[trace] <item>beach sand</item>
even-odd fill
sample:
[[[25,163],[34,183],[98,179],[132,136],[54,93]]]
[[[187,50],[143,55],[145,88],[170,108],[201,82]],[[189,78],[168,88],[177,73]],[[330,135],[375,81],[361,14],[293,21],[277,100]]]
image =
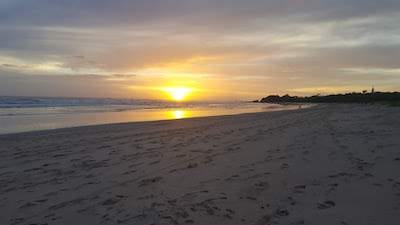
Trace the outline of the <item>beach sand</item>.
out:
[[[283,224],[298,225],[302,224],[377,225],[400,225],[400,108],[377,105],[332,104],[297,110],[166,121],[105,125],[6,135],[0,136],[0,224],[67,224],[71,225],[112,224],[127,224],[144,225],[157,224],[240,225]]]

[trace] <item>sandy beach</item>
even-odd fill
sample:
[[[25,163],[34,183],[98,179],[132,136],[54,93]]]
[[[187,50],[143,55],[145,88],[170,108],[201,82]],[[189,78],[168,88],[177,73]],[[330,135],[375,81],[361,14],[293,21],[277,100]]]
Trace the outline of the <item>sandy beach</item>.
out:
[[[157,224],[242,225],[283,224],[298,225],[302,224],[373,225],[399,225],[400,219],[400,108],[380,105],[323,104],[310,108],[297,110],[165,121],[104,125],[5,135],[0,135],[0,224],[41,224],[56,225],[127,224],[144,225]]]

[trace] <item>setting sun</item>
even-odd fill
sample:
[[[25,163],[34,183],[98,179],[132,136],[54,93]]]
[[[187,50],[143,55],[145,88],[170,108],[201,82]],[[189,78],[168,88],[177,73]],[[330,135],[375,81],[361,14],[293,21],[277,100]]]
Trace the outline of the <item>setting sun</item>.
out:
[[[192,92],[192,90],[191,88],[181,87],[168,87],[170,88],[165,88],[164,91],[166,91],[172,99],[173,100],[178,101],[182,101],[186,99],[188,95]]]

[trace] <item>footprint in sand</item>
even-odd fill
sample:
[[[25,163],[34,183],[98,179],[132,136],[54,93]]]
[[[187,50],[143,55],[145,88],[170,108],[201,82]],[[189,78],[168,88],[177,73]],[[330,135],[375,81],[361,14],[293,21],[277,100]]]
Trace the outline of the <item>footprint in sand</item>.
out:
[[[255,189],[262,190],[267,189],[269,187],[269,183],[267,182],[260,181],[256,183],[253,185],[257,188]]]
[[[284,169],[288,169],[289,168],[289,164],[285,163],[281,164],[281,167],[279,168]]]
[[[190,169],[195,168],[199,165],[196,163],[192,163],[188,165],[187,168]]]
[[[145,186],[150,184],[160,182],[158,181],[162,180],[162,177],[158,176],[157,177],[146,179],[144,179],[140,182],[139,187]]]
[[[108,199],[103,202],[102,201],[102,205],[109,206],[109,205],[113,205],[119,202],[121,200],[116,198],[115,198],[112,198]]]
[[[332,201],[328,200],[326,201],[325,201],[322,203],[318,203],[318,209],[322,210],[331,208],[336,206],[336,203]]]
[[[304,193],[305,189],[306,189],[306,185],[297,185],[295,186],[294,187],[294,193],[296,193],[300,194]]]
[[[29,208],[36,205],[37,204],[35,204],[31,202],[28,202],[18,208],[23,209]]]
[[[289,216],[290,213],[289,212],[287,209],[279,208],[281,209],[277,209],[275,213],[276,216],[283,217]]]

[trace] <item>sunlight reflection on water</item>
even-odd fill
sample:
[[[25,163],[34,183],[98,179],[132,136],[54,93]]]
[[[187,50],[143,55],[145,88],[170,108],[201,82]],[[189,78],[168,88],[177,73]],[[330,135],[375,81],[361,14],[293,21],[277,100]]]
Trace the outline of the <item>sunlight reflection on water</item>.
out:
[[[264,104],[244,103],[240,104],[227,106],[214,105],[206,107],[188,107],[176,108],[140,109],[105,112],[101,112],[85,110],[76,110],[76,107],[65,108],[38,108],[16,109],[12,112],[13,109],[3,109],[4,112],[0,113],[0,134],[21,132],[28,131],[41,130],[80,126],[104,124],[130,122],[149,121],[166,120],[181,119],[197,117],[240,114],[267,111],[290,110],[299,108],[299,106],[293,105],[278,105]]]
[[[174,116],[171,118],[175,119],[179,119],[186,118],[186,111],[180,110],[177,110],[169,112]]]

